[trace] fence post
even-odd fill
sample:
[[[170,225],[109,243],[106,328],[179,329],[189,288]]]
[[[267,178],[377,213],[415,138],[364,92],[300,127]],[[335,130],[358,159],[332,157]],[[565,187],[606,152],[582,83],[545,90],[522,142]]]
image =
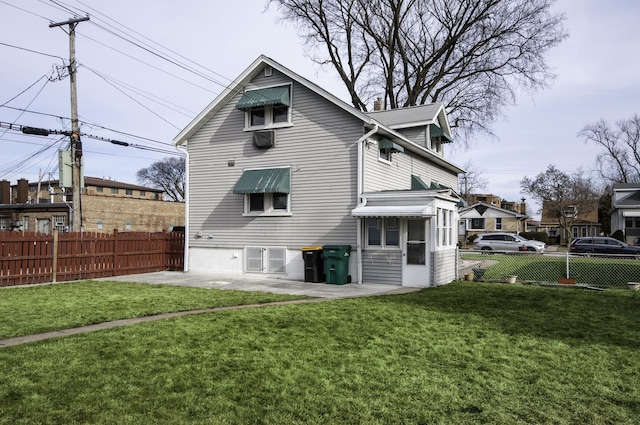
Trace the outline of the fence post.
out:
[[[113,276],[117,276],[119,275],[118,270],[119,270],[118,253],[118,229],[114,229],[113,232]]]
[[[564,277],[569,278],[570,276],[569,257],[569,253],[567,250],[566,255],[566,276]]]
[[[59,231],[56,227],[53,230],[53,245],[52,249],[53,253],[52,266],[52,282],[55,283],[57,282],[57,269],[58,253]]]

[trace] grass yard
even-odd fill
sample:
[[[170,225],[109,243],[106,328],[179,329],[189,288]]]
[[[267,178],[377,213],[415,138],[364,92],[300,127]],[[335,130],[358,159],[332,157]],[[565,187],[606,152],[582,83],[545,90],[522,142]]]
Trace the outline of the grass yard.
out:
[[[230,311],[184,317],[0,349],[0,424],[350,424],[640,424],[640,292],[622,291],[593,292],[516,285],[458,282],[412,294],[326,301],[319,303]]]
[[[502,280],[508,275],[516,275],[520,281],[551,282],[556,282],[559,277],[566,277],[566,258],[562,256],[489,254],[468,254],[462,254],[462,259],[476,261],[495,261],[496,263],[486,268],[483,278],[487,280]],[[569,260],[569,273],[571,277],[576,277],[580,284],[602,287],[626,287],[627,282],[640,280],[640,261],[632,258],[623,259],[571,256]]]
[[[218,291],[196,288],[182,288],[165,285],[155,285],[102,281],[84,281],[29,287],[25,288],[13,287],[0,289],[0,339],[2,339],[76,327],[120,319],[187,310],[237,305],[263,303],[304,298],[299,296],[281,295],[255,292],[233,291]]]

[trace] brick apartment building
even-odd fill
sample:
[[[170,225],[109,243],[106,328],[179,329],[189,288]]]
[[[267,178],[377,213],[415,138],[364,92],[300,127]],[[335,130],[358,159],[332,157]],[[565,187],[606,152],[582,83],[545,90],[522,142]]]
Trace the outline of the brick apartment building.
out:
[[[184,227],[184,203],[163,201],[163,191],[156,189],[105,179],[90,177],[85,177],[81,200],[82,212],[82,227],[84,231],[111,232],[115,229],[122,231],[145,231],[152,232],[165,230],[169,231],[176,227]],[[49,233],[55,228],[61,231],[70,231],[73,218],[73,199],[70,191],[60,187],[57,179],[32,183],[25,179],[19,179],[15,185],[6,180],[0,181],[0,231],[33,231]]]

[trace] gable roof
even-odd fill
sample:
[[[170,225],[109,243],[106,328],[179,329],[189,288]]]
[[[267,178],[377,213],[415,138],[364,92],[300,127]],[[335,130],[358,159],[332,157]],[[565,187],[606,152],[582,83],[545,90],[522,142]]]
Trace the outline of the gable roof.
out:
[[[613,199],[613,208],[635,208],[640,207],[640,184],[634,183],[618,183],[613,185],[614,196]]]
[[[297,74],[265,55],[261,55],[241,74],[226,88],[174,138],[173,143],[177,146],[185,145],[188,139],[192,136],[236,95],[243,93],[246,86],[263,70],[265,66],[269,66],[321,96],[346,112],[361,120],[368,129],[376,129],[379,135],[392,139],[402,147],[420,155],[455,173],[461,173],[465,171],[453,163],[438,155],[428,149],[413,142],[384,123],[353,107],[314,83]],[[387,116],[380,114],[380,118],[397,121],[403,121],[399,116],[406,112],[413,113],[434,109],[440,112],[446,121],[443,104],[417,106],[415,111],[408,111],[414,108],[403,108],[391,113]],[[414,119],[405,118],[404,121],[409,122]]]
[[[482,216],[486,210],[491,209],[495,211],[506,215],[510,215],[517,219],[523,219],[527,217],[526,215],[522,214],[512,211],[501,208],[494,205],[482,202],[478,202],[478,203],[462,208],[459,211],[461,217],[465,213],[470,212],[474,210],[478,212]]]
[[[431,124],[446,127],[442,129],[449,133],[450,129],[446,116],[444,104],[440,101],[435,103],[388,110],[367,112],[367,115],[373,118],[384,125],[395,130],[409,127],[424,126]]]

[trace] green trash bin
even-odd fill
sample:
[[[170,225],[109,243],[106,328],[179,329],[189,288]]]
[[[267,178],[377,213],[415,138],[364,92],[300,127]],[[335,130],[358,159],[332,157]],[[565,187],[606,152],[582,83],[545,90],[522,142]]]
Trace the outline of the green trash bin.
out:
[[[336,284],[341,285],[350,283],[349,266],[351,247],[350,245],[325,245],[322,247],[323,251],[326,283],[331,284]]]

